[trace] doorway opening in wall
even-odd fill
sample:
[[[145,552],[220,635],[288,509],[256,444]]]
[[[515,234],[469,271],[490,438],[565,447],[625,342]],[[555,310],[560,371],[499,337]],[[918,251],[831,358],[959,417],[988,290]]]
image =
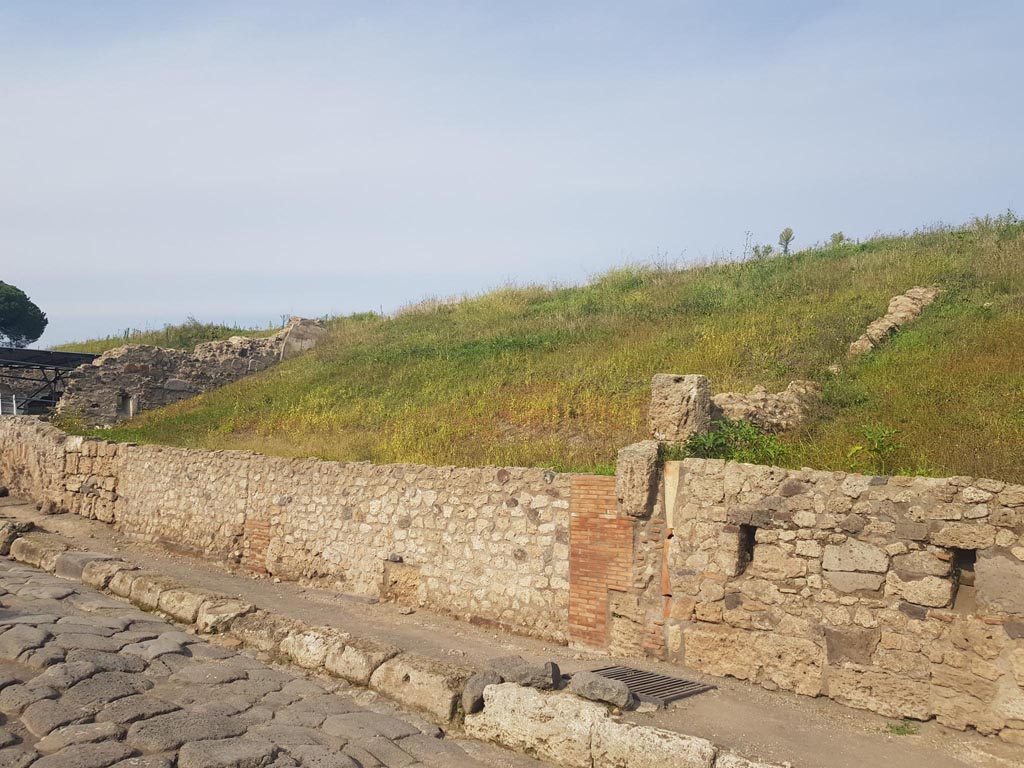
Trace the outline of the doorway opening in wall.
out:
[[[955,585],[954,610],[963,613],[972,613],[976,610],[975,587],[975,570],[977,551],[972,549],[953,548],[951,552],[952,556],[952,576]]]
[[[753,558],[757,527],[749,524],[740,524],[738,534],[738,554],[737,575],[742,575]]]
[[[133,418],[136,413],[136,397],[124,392],[118,392],[116,402],[116,416],[118,421]]]

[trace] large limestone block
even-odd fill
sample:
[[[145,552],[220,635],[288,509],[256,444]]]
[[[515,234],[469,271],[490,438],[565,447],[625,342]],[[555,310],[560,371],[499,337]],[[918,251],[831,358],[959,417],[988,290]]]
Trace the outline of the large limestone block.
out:
[[[863,591],[877,592],[882,585],[885,579],[884,575],[873,573],[864,573],[844,571],[826,571],[822,572],[831,587],[837,591],[847,593]]]
[[[330,673],[351,683],[362,686],[368,685],[373,673],[382,664],[402,652],[400,647],[360,638],[348,638],[340,648],[337,644],[327,652],[324,662],[324,668]]]
[[[976,598],[979,606],[987,611],[1002,612],[1020,615],[1024,613],[1024,562],[1001,555],[986,555],[978,558],[975,567],[975,578]]]
[[[276,655],[280,653],[281,644],[288,635],[301,632],[309,627],[304,622],[259,610],[257,610],[234,619],[229,632],[248,646],[264,652]]]
[[[254,606],[241,600],[226,597],[209,600],[203,603],[199,610],[196,621],[196,630],[202,633],[215,634],[227,631],[234,620],[253,611]]]
[[[660,441],[683,442],[692,434],[705,434],[709,431],[711,415],[711,399],[710,388],[707,378],[702,375],[657,374],[653,377],[651,398],[649,410],[649,423],[652,437]]]
[[[338,653],[343,649],[348,638],[348,634],[331,627],[319,626],[309,628],[299,632],[287,635],[282,641],[280,647],[281,653],[292,660],[301,667],[308,669],[317,669],[323,666],[328,653]]]
[[[473,674],[473,670],[412,654],[401,654],[380,665],[370,678],[370,688],[379,692],[407,707],[421,711],[433,718],[435,722],[447,724],[456,718],[463,688]]]
[[[832,571],[853,571],[883,573],[888,570],[889,562],[888,556],[885,551],[878,547],[855,539],[849,539],[841,545],[827,545],[824,549],[823,568]]]
[[[159,594],[157,607],[161,611],[176,620],[186,624],[192,624],[196,621],[199,610],[203,603],[216,598],[213,593],[198,589],[186,587],[179,587],[165,590]]]
[[[481,713],[466,716],[464,727],[468,737],[490,742],[548,761],[571,768],[592,768],[594,764],[591,749],[594,731],[597,725],[609,719],[604,706],[582,700],[570,694],[540,691],[510,683],[487,686],[484,691],[484,708]]]
[[[710,768],[715,764],[716,749],[712,743],[704,739],[649,727],[617,722],[608,719],[597,723],[593,729],[592,752],[594,768]]]
[[[132,582],[129,598],[132,603],[146,611],[153,611],[157,609],[160,595],[167,590],[182,587],[180,583],[160,574],[143,572]]]
[[[120,560],[98,560],[87,563],[83,568],[81,579],[83,583],[98,590],[105,590],[115,575],[122,571],[132,571],[137,570],[136,566]]]
[[[870,671],[859,671],[848,668],[832,668],[828,676],[827,693],[829,697],[841,703],[855,708],[867,710],[890,717],[926,720],[931,716],[930,704],[931,686],[924,682],[913,681],[904,675]]]
[[[973,550],[984,549],[992,546],[995,541],[996,530],[993,526],[982,523],[948,523],[930,534],[929,538],[932,544],[944,547]]]
[[[894,572],[889,572],[886,576],[886,594],[900,597],[908,602],[923,606],[939,608],[948,606],[952,601],[954,585],[951,579],[934,576],[928,576],[917,579],[903,580]]]
[[[40,534],[29,534],[17,539],[11,544],[10,555],[14,560],[51,572],[55,570],[57,558],[68,549],[67,545],[55,538]]]
[[[652,513],[657,490],[659,445],[654,441],[643,441],[623,448],[618,453],[616,467],[616,493],[620,511],[634,517],[645,517]]]

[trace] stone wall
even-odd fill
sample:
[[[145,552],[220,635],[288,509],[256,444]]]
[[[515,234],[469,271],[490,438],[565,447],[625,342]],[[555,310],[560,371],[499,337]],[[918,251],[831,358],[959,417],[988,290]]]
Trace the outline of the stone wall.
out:
[[[666,604],[665,654],[689,667],[812,696],[826,695],[842,703],[896,717],[937,720],[958,729],[970,727],[1024,744],[1024,488],[990,480],[964,478],[876,477],[806,470],[798,471],[709,460],[689,460],[667,463],[663,473],[675,490],[661,494],[651,516],[665,515],[666,498],[674,496],[667,522],[672,532],[663,566],[666,585],[646,591],[647,603]]]
[[[131,417],[143,411],[164,406],[221,386],[269,367],[312,348],[327,332],[321,321],[291,318],[287,326],[272,336],[264,338],[232,337],[228,340],[204,342],[191,351],[163,348],[147,345],[127,345],[107,351],[91,363],[81,366],[70,374],[56,412],[80,418],[90,425],[109,425]]]
[[[570,475],[523,468],[463,468],[292,460],[234,451],[204,451],[124,444],[67,436],[55,428],[30,417],[1,417],[0,422],[0,481],[18,495],[111,523],[130,536],[232,562],[287,579],[317,580],[345,591],[423,606],[477,623],[491,624],[558,641],[566,640],[568,601]]]

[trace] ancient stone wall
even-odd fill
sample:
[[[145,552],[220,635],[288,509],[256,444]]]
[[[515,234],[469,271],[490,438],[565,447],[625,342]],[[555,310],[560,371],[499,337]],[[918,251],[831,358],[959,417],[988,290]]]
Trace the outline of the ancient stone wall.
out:
[[[660,605],[667,593],[666,647],[669,657],[697,669],[813,696],[826,695],[842,703],[896,717],[937,720],[955,728],[973,727],[1024,744],[1024,488],[990,480],[963,478],[876,477],[806,470],[798,471],[709,460],[684,460],[665,467],[675,492],[662,494],[652,516],[665,514],[663,498],[675,496],[668,522],[672,532],[663,567],[667,589],[649,590],[646,599]]]
[[[522,468],[463,468],[292,460],[234,451],[198,451],[156,446],[139,446],[66,436],[57,429],[30,417],[1,417],[0,422],[0,481],[17,494],[39,501],[53,501],[57,508],[110,522],[130,536],[232,562],[287,579],[317,580],[345,591],[428,607],[469,621],[495,625],[559,641],[567,640],[570,475]]]
[[[146,345],[127,345],[107,351],[91,363],[79,367],[69,375],[65,389],[57,407],[57,412],[79,418],[91,425],[108,425],[131,417],[143,411],[164,406],[221,386],[269,367],[314,347],[327,332],[320,321],[292,318],[284,329],[270,337],[263,338],[233,337],[227,340],[207,342],[197,345],[193,351],[169,349]]]

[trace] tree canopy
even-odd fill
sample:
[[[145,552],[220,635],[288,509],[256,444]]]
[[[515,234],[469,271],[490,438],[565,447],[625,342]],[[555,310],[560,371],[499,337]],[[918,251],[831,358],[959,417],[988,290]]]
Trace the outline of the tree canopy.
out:
[[[0,342],[16,347],[23,347],[36,341],[42,334],[48,323],[45,313],[20,289],[0,280]]]

